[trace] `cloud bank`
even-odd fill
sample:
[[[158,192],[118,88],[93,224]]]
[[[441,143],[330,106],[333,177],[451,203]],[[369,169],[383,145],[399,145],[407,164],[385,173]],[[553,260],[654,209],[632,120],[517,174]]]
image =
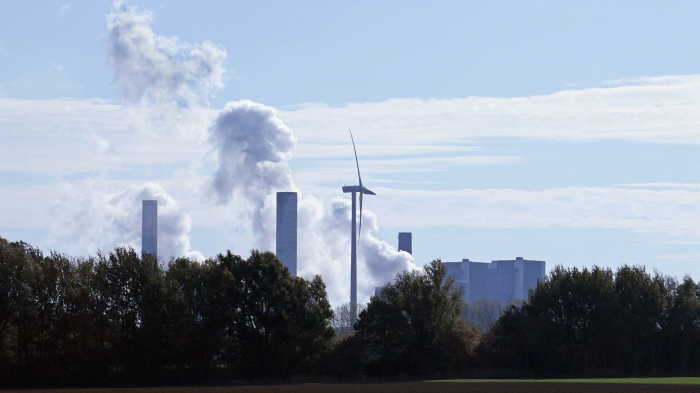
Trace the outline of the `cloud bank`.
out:
[[[338,107],[314,105],[297,110],[280,112],[279,116],[307,143],[343,143],[341,136],[328,135],[326,130],[336,128],[335,124],[349,124],[357,135],[371,144],[438,145],[465,143],[477,138],[533,138],[563,141],[620,140],[656,143],[700,143],[700,112],[694,109],[700,105],[700,75],[685,75],[625,80],[623,85],[611,87],[561,91],[553,94],[510,98],[472,97],[448,99],[391,99],[381,102],[353,103]]]
[[[671,243],[700,244],[700,224],[696,219],[700,214],[700,192],[686,189],[653,190],[640,188],[598,187],[566,187],[532,191],[509,189],[473,189],[430,191],[424,190],[401,190],[380,188],[376,190],[387,197],[376,202],[378,209],[385,213],[385,218],[397,226],[424,227],[515,228],[589,228],[629,230],[647,235],[661,242]],[[386,201],[393,201],[391,207]]]

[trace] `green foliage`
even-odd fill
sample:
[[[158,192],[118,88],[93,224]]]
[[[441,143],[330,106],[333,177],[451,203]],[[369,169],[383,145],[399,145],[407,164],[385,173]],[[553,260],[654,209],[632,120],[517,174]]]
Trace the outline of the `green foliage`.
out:
[[[522,300],[515,299],[505,302],[496,299],[487,298],[480,299],[470,303],[464,302],[462,309],[462,319],[469,325],[475,328],[483,334],[488,332],[496,321],[510,306],[522,303]]]
[[[352,304],[348,302],[336,307],[334,311],[334,318],[333,316],[332,326],[338,336],[344,336],[353,332],[354,332],[354,317]],[[358,315],[367,308],[365,304],[358,304],[354,306]]]
[[[565,268],[558,266],[530,292],[528,302],[519,307],[513,306],[503,314],[482,341],[479,354],[486,367],[530,369],[542,373],[576,373],[600,370],[636,374],[653,374],[660,371],[674,373],[700,371],[700,301],[696,284],[687,277],[680,286],[674,279],[657,274],[648,274],[643,267],[624,265],[616,271],[595,267],[589,269]]]
[[[360,315],[355,327],[356,335],[366,346],[371,360],[367,372],[387,375],[397,373],[414,374],[425,374],[439,372],[459,371],[468,366],[472,359],[479,335],[460,318],[462,307],[462,288],[455,285],[453,277],[446,277],[447,268],[437,259],[427,265],[423,272],[413,271],[398,274],[394,283],[385,285],[379,296],[373,296],[368,306]]]
[[[84,259],[72,259],[55,253],[45,256],[37,249],[23,243],[9,243],[0,237],[0,386],[50,386],[124,384],[173,384],[232,378],[266,378],[313,372],[322,356],[329,352],[334,333],[330,323],[333,317],[323,281],[318,276],[310,281],[292,276],[273,254],[253,251],[247,260],[229,253],[201,263],[183,258],[171,260],[166,268],[150,255],[141,256],[129,248],[118,248],[106,255],[102,254]]]
[[[466,305],[462,301],[462,291],[440,261],[433,261],[421,271],[403,271],[364,307],[351,331],[350,305],[340,306],[335,314],[328,303],[325,286],[320,276],[307,280],[292,276],[273,254],[254,251],[245,259],[227,252],[202,263],[185,258],[173,259],[165,266],[149,255],[140,255],[129,248],[117,248],[107,254],[78,259],[51,252],[47,255],[24,242],[10,243],[0,237],[0,387],[133,385],[197,383],[235,379],[286,378],[302,374],[329,374],[341,378],[406,375],[457,374],[475,367],[519,370],[556,375],[618,373],[644,375],[700,372],[700,287],[687,276],[681,282],[637,266],[623,266],[616,270],[595,267],[588,269],[555,267],[529,294],[528,301],[508,305],[485,300]]]

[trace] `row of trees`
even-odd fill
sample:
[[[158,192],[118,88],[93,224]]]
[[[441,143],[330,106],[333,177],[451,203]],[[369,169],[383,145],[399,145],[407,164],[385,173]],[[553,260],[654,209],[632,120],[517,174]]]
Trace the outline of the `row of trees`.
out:
[[[700,295],[697,284],[688,276],[681,282],[658,273],[650,274],[641,266],[622,266],[614,272],[610,269],[595,267],[591,269],[564,268],[558,265],[530,294],[528,301],[520,306],[511,306],[498,320],[482,340],[480,351],[483,367],[528,369],[538,373],[582,373],[596,371],[636,374],[682,374],[700,371]]]
[[[459,374],[479,369],[515,369],[532,373],[564,374],[597,371],[636,374],[700,372],[700,295],[697,284],[687,277],[682,282],[638,267],[623,266],[615,272],[602,268],[582,269],[557,267],[529,293],[529,300],[509,305],[486,300],[465,305],[461,286],[456,285],[440,261],[433,261],[421,271],[402,272],[361,310],[353,327],[349,304],[332,311],[320,276],[309,280],[291,276],[273,254],[253,251],[247,260],[228,252],[201,263],[184,258],[171,260],[167,265],[126,248],[88,258],[71,258],[54,252],[47,255],[25,243],[9,243],[0,237],[0,386],[35,386],[175,384],[242,379],[286,378],[299,375],[329,375],[337,377],[419,375],[442,373]]]
[[[521,299],[513,299],[506,302],[497,299],[489,298],[479,299],[470,303],[465,301],[462,307],[462,319],[470,326],[474,327],[482,334],[487,333],[502,314],[512,306],[519,306],[524,301]]]
[[[138,384],[171,384],[240,378],[286,377],[295,374],[313,372],[320,357],[327,353],[335,333],[330,325],[333,314],[320,276],[310,280],[291,276],[273,254],[253,251],[248,260],[228,253],[202,263],[182,259],[172,260],[166,268],[150,255],[142,257],[131,249],[117,248],[112,252],[82,259],[71,259],[59,254],[43,255],[39,250],[24,243],[9,243],[0,237],[0,383],[4,386]]]

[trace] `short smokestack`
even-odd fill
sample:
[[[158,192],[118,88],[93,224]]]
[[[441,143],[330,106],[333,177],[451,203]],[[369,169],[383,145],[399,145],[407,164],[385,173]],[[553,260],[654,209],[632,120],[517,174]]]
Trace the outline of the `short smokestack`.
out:
[[[412,233],[410,232],[400,232],[398,238],[398,250],[401,251],[405,251],[412,255]]]
[[[143,254],[150,254],[157,258],[157,200],[142,200],[142,250]]]
[[[288,268],[291,275],[297,277],[297,192],[277,192],[277,199],[276,237],[276,254],[278,259]]]

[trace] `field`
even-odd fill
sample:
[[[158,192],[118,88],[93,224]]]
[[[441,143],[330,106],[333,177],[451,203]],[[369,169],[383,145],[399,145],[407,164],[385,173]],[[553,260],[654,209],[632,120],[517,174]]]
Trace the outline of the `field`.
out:
[[[208,387],[137,388],[45,390],[23,390],[17,392],[66,393],[164,393],[168,392],[183,393],[300,393],[304,392],[315,393],[376,393],[380,392],[399,393],[467,392],[480,393],[527,393],[546,392],[557,393],[572,392],[576,393],[595,392],[696,392],[700,390],[700,378],[641,378],[637,379],[561,380],[525,380],[519,381],[509,380],[459,380],[401,383],[365,383],[343,384],[307,384],[285,385]]]
[[[506,383],[575,383],[620,384],[632,384],[675,385],[700,385],[700,377],[674,377],[672,378],[615,378],[593,379],[551,379],[531,380],[509,379],[511,380],[466,379],[438,380],[427,382],[452,383],[483,383],[487,382],[491,383],[495,382]]]

